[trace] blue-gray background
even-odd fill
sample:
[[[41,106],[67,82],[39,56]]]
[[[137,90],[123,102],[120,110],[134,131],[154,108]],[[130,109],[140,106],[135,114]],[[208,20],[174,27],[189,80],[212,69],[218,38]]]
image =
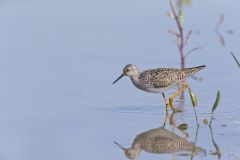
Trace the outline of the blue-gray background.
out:
[[[173,42],[175,37],[167,33],[168,29],[176,30],[176,25],[173,19],[167,16],[169,9],[167,1],[127,0],[116,1],[110,0],[83,0],[79,1],[75,0],[64,1],[50,0],[35,1],[25,0],[1,0],[0,5],[0,159],[22,160],[61,159],[75,160],[106,159],[125,159],[121,151],[111,142],[117,141],[125,146],[129,146],[136,135],[146,130],[160,126],[164,117],[164,104],[161,95],[144,93],[135,89],[126,77],[113,86],[112,82],[121,72],[125,64],[134,63],[142,70],[147,68],[164,67],[179,67],[179,56],[177,48]],[[222,94],[221,103],[216,115],[216,139],[221,147],[223,154],[223,159],[239,159],[240,133],[239,105],[240,101],[239,91],[240,71],[229,52],[231,50],[240,58],[239,45],[240,41],[239,0],[195,0],[188,6],[184,7],[184,22],[185,34],[188,30],[193,29],[193,35],[186,49],[187,50],[200,45],[203,49],[191,54],[186,61],[186,66],[207,65],[207,69],[197,75],[204,80],[201,82],[189,80],[194,91],[198,96],[199,105],[198,110],[201,114],[200,120],[208,117],[218,89]],[[186,106],[186,111],[179,116],[183,122],[190,123],[190,134],[195,135],[195,124],[191,104],[187,99]],[[199,145],[205,147],[209,152],[214,150],[208,128],[203,125],[200,129]],[[219,29],[225,40],[225,46],[221,46],[218,35],[213,29],[223,13],[225,17],[224,22]],[[168,159],[173,155],[157,155],[142,153],[140,159]],[[216,157],[209,155],[208,159],[216,159]],[[229,29],[235,34],[227,34]],[[188,140],[193,140],[194,136],[190,136]],[[229,128],[220,127],[224,124]],[[187,157],[177,157],[183,160]]]

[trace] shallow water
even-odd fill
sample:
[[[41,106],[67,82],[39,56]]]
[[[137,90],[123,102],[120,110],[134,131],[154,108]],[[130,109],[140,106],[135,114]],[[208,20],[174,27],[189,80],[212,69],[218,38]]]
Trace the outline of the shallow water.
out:
[[[179,57],[177,48],[173,42],[174,37],[165,31],[176,28],[174,21],[168,17],[166,13],[169,9],[167,2],[163,1],[115,1],[53,1],[49,2],[45,0],[37,2],[6,0],[0,2],[0,73],[1,77],[0,82],[0,159],[30,160],[35,159],[74,159],[126,159],[123,153],[112,141],[116,141],[125,147],[129,147],[137,135],[148,130],[162,126],[165,118],[165,106],[161,95],[146,93],[138,90],[133,86],[128,78],[124,78],[114,85],[110,84],[119,76],[125,64],[134,63],[141,70],[158,67],[179,67]],[[197,51],[190,55],[186,61],[186,66],[195,66],[204,64],[208,67],[195,75],[202,78],[201,82],[188,78],[191,88],[198,98],[197,112],[200,125],[198,132],[197,145],[206,149],[208,156],[196,155],[193,159],[217,159],[216,155],[210,154],[216,150],[212,140],[210,128],[202,123],[203,119],[212,117],[210,114],[218,89],[221,93],[221,102],[214,115],[212,126],[214,140],[222,152],[221,159],[240,160],[240,125],[239,110],[240,98],[239,93],[240,71],[230,54],[231,49],[240,60],[239,47],[239,32],[240,22],[236,20],[239,10],[240,1],[234,0],[211,1],[201,0],[194,0],[191,5],[185,8],[185,30],[193,29],[193,35],[188,45],[187,50],[197,46],[203,46],[202,50]],[[188,127],[189,141],[194,141],[197,129],[193,108],[186,91],[184,103],[176,102],[177,106],[182,107],[184,111],[175,115],[176,125],[187,123]],[[139,159],[190,159],[190,156],[180,156],[176,154],[154,154],[142,152]],[[219,30],[225,41],[225,46],[221,45],[218,34],[213,30],[221,14],[225,14],[225,19]],[[167,97],[176,90],[176,88],[167,92]],[[179,136],[184,137],[183,133],[175,130]],[[171,131],[171,126],[167,123],[165,127]],[[228,34],[227,30],[232,30],[235,34]]]

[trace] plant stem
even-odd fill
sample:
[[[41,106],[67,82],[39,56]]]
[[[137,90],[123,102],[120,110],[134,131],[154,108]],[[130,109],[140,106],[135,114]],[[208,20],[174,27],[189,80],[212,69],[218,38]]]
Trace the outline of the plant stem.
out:
[[[180,52],[181,64],[181,68],[184,68],[185,66],[184,52],[184,48],[185,44],[184,43],[184,39],[183,28],[181,23],[179,17],[176,12],[173,5],[172,0],[169,0],[170,6],[172,12],[176,23],[179,31],[179,34],[180,42],[177,43],[179,43],[178,46]]]

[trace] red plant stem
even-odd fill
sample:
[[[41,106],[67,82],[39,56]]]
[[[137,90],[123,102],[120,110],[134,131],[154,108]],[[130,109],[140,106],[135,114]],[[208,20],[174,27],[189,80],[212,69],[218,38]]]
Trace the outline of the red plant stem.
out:
[[[179,19],[179,17],[176,13],[176,12],[172,3],[172,0],[169,0],[171,9],[175,20],[176,21],[179,32],[180,42],[179,47],[181,62],[181,68],[185,68],[185,64],[184,53],[184,41],[183,28]]]

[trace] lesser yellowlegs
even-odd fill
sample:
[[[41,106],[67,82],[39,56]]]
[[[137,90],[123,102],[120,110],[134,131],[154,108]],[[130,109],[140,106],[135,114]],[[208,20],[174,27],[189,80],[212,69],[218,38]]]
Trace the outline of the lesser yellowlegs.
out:
[[[188,83],[184,82],[185,79],[190,76],[202,69],[205,68],[205,65],[195,67],[191,68],[178,69],[174,68],[163,68],[151,69],[140,72],[136,66],[132,64],[129,64],[124,67],[123,72],[113,83],[114,84],[115,83],[124,76],[129,76],[133,82],[134,86],[141,90],[148,92],[155,93],[162,93],[166,106],[166,110],[168,110],[168,103],[165,96],[164,92],[181,83],[183,87],[177,91],[177,92],[170,96],[169,101],[170,106],[174,112],[175,110],[176,112],[176,107],[174,107],[173,103],[173,99],[187,88],[190,87]]]
[[[129,148],[125,148],[116,142],[113,142],[122,149],[127,157],[131,160],[136,159],[139,155],[142,149],[143,150],[147,152],[160,154],[165,153],[185,152],[190,153],[192,152],[197,153],[201,152],[205,154],[206,154],[206,150],[202,148],[194,145],[194,143],[190,142],[189,142],[184,138],[182,138],[173,132],[171,132],[165,129],[161,128],[155,128],[157,129],[152,129],[148,131],[144,132],[140,134],[135,138],[131,147]]]

